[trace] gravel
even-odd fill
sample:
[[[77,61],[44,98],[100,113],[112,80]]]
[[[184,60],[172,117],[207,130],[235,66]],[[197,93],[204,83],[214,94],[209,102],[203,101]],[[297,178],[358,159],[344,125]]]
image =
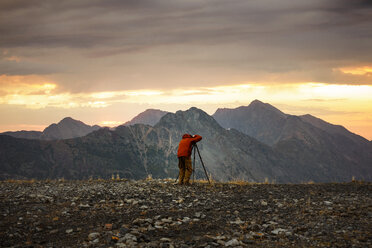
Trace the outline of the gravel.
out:
[[[306,184],[238,184],[218,183],[211,185],[199,183],[189,186],[173,185],[173,181],[152,179],[147,181],[110,180],[72,181],[18,181],[0,182],[0,247],[45,247],[207,247],[372,247],[372,183]]]

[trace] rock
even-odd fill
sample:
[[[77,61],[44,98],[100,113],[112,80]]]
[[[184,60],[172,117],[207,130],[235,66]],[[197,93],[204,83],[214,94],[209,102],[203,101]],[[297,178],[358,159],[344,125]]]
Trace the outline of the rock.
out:
[[[221,240],[217,240],[217,244],[224,246],[225,245],[225,241]]]
[[[81,209],[89,209],[90,207],[90,205],[88,204],[79,204],[78,208],[79,207]]]
[[[99,238],[97,238],[92,241],[90,242],[93,244],[98,244],[99,242]]]
[[[240,243],[237,239],[233,239],[228,241],[225,243],[225,246],[232,246],[232,247],[240,245]]]
[[[132,241],[137,242],[137,240],[136,236],[132,235],[134,234],[126,233],[123,238],[124,241],[125,239],[125,242],[129,242]]]
[[[288,231],[286,229],[278,228],[276,229],[275,229],[272,231],[271,232],[272,234],[277,235],[281,233],[284,233]]]
[[[119,231],[119,235],[122,236],[124,236],[127,232],[128,234],[129,229],[128,229],[125,227],[121,227]]]
[[[240,225],[246,222],[243,221],[239,219],[241,218],[238,218],[234,221],[230,221],[231,225],[232,224]]]
[[[186,223],[190,221],[190,218],[188,217],[184,217],[182,220],[182,222]]]
[[[72,233],[73,231],[73,229],[67,229],[65,232],[68,234]]]
[[[92,232],[94,233],[90,233],[88,236],[88,239],[91,240],[93,240],[100,236],[100,233],[96,232]]]
[[[324,201],[324,203],[327,207],[328,206],[332,205],[332,202],[328,201]]]
[[[261,200],[261,202],[260,202],[262,206],[267,206],[268,204],[265,200]]]

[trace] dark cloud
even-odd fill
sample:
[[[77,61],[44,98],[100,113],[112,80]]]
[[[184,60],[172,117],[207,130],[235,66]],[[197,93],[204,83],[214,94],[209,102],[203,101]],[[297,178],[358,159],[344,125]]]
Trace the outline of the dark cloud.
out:
[[[0,60],[0,75],[21,75],[38,74],[42,74],[40,75],[47,74],[60,73],[63,71],[62,68],[59,68],[53,65],[48,65],[32,62],[27,62],[19,61],[21,62],[12,61]]]
[[[229,83],[240,79],[253,80],[265,79],[276,73],[276,78],[283,78],[294,81],[304,78],[308,81],[322,79],[332,83],[345,82],[332,69],[346,66],[372,64],[371,1],[325,0],[300,1],[284,0],[257,0],[253,1],[239,0],[226,1],[222,0],[131,0],[127,1],[113,0],[80,0],[68,1],[2,0],[0,4],[0,49],[9,51],[10,54],[25,58],[27,62],[15,63],[2,59],[0,73],[15,74],[71,73],[62,80],[64,87],[79,90],[104,86],[114,88],[148,87],[152,84],[162,87],[179,84],[221,83]],[[361,77],[350,83],[371,84],[370,80]]]

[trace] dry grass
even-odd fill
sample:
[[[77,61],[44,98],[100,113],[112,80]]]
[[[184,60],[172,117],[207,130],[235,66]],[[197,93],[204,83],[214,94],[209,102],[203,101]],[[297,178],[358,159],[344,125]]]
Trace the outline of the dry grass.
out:
[[[31,184],[35,183],[36,181],[35,179],[25,180],[9,179],[2,181],[6,183],[22,184],[26,183]]]
[[[251,185],[256,184],[256,183],[243,180],[239,179],[234,179],[232,180],[226,183],[229,183],[227,184],[242,185]]]

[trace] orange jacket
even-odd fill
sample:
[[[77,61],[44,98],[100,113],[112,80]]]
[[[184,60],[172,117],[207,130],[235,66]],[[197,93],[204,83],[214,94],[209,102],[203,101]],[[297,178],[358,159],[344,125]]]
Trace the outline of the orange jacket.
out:
[[[184,134],[182,137],[182,139],[179,144],[177,156],[180,157],[190,157],[191,155],[192,149],[192,145],[198,142],[202,139],[202,136],[196,135],[193,137],[189,134]]]

